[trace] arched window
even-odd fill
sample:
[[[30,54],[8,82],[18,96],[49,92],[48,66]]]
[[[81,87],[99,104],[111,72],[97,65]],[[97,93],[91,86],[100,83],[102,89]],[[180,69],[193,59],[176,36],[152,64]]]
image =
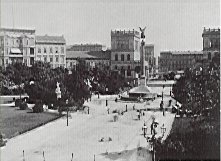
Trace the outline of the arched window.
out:
[[[124,54],[121,54],[121,61],[124,61]]]
[[[130,61],[130,54],[128,54],[127,57],[127,61]]]
[[[115,54],[115,61],[118,61],[118,54]]]

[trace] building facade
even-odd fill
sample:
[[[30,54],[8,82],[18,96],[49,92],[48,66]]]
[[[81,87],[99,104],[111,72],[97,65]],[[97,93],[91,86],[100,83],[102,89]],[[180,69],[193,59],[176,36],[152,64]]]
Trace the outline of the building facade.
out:
[[[50,36],[46,35],[44,36],[36,36],[36,61],[38,61],[49,62],[52,68],[62,67],[66,67],[66,42],[63,36]]]
[[[70,45],[68,48],[68,50],[75,51],[102,51],[103,47],[101,44],[77,44],[73,45]]]
[[[204,28],[202,35],[203,41],[203,49],[204,59],[211,61],[213,57],[217,56],[217,59],[220,55],[220,31],[219,27],[218,29],[213,29],[207,28],[209,29]]]
[[[2,66],[6,66],[9,64],[16,62],[21,62],[27,65],[27,66],[31,66],[34,63],[35,59],[35,30],[25,29],[16,29],[4,28],[0,28],[0,65]]]
[[[150,78],[154,77],[154,76],[156,73],[156,59],[154,55],[154,45],[152,44],[148,44],[144,46],[144,51],[145,59],[144,57],[145,61],[149,62],[148,63],[148,69],[146,69],[150,71],[148,71],[149,75],[148,78]]]
[[[125,31],[117,30],[119,31],[114,30],[116,31],[111,31],[111,70],[114,70],[120,73],[127,78],[134,78],[136,77],[136,73],[135,71],[139,68],[140,64],[140,34],[139,32],[134,30],[130,31]]]
[[[203,58],[203,51],[162,51],[164,52],[160,52],[160,56],[158,60],[159,70],[159,72],[167,73],[171,71],[175,72],[177,71],[184,70],[187,68],[191,68],[195,66],[198,61],[200,64]]]
[[[111,51],[107,50],[108,51],[89,51],[91,52],[83,51],[68,51],[67,49],[67,55],[66,59],[67,67],[69,70],[74,69],[76,69],[77,65],[78,65],[80,60],[84,61],[87,68],[87,70],[93,69],[94,68],[98,68],[102,70],[105,69],[109,69],[110,67],[110,59]]]

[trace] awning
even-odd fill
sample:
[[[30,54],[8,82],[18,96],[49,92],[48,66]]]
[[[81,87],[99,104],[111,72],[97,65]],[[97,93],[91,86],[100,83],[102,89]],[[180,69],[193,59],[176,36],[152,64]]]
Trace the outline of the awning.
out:
[[[20,49],[18,48],[11,48],[10,52],[16,54],[21,54],[22,53]]]

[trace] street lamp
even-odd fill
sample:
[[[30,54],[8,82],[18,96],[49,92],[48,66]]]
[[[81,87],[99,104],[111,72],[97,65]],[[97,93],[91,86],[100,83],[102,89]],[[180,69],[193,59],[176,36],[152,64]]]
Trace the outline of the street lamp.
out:
[[[144,131],[144,136],[146,139],[147,127],[145,123],[144,122],[144,126],[142,128],[143,133]]]
[[[172,96],[172,84],[170,87],[170,96]]]
[[[155,161],[155,143],[156,139],[155,135],[157,134],[156,129],[158,123],[156,122],[151,123],[154,125],[152,125],[153,129],[153,133],[151,137],[146,137],[148,143],[149,142],[151,145],[153,150],[152,151],[152,161]]]
[[[166,132],[166,126],[165,128],[164,123],[161,128],[161,133],[163,133],[162,137],[164,137],[164,133]]]
[[[68,99],[66,100],[66,104],[67,116],[67,127],[68,125],[68,110],[69,112],[68,103]]]
[[[163,93],[165,85],[163,85],[162,96],[162,102],[163,100]]]
[[[107,94],[106,97],[106,106],[108,106]],[[108,91],[108,88],[106,88],[106,95]]]

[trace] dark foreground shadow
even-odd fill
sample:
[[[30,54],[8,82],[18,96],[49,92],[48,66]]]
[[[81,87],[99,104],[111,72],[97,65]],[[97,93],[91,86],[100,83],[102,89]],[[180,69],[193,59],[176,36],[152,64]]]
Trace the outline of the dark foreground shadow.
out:
[[[126,150],[118,152],[111,152],[107,153],[109,152],[103,153],[100,155],[105,156],[105,158],[112,160],[116,160],[121,159],[126,161],[129,160],[143,160],[141,159],[150,160],[152,159],[151,155],[152,156],[150,152],[146,148],[140,147],[139,148],[135,148],[130,150]]]

